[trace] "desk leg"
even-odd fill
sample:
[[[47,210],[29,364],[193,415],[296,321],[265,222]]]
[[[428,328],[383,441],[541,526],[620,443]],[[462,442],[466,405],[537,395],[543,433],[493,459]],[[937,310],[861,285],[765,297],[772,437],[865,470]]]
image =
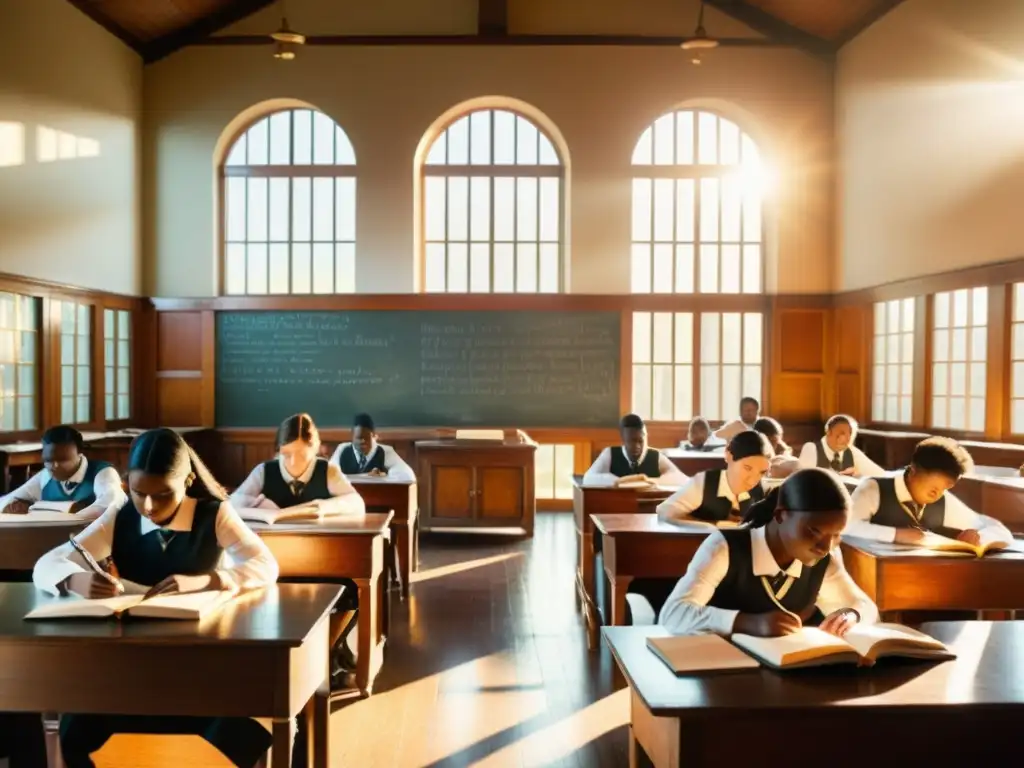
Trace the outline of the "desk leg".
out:
[[[593,533],[586,531],[578,531],[580,558],[580,574],[582,611],[587,624],[587,638],[588,650],[593,650],[599,647],[599,639],[600,617],[593,599],[596,593],[595,584],[595,570],[594,565],[595,555],[593,545]]]
[[[406,522],[402,522],[394,526],[392,531],[393,539],[393,546],[397,556],[398,570],[398,577],[400,581],[401,595],[404,598],[408,597],[409,590],[411,566],[415,557],[415,520],[411,519]]]
[[[374,576],[368,579],[355,579],[358,588],[359,612],[358,626],[356,684],[363,696],[369,696],[372,692],[373,682],[383,662],[383,605],[382,574],[381,569],[376,567]]]
[[[624,626],[626,622],[626,596],[628,588],[634,578],[630,576],[616,576],[610,578],[612,595],[611,604],[611,618],[610,625],[615,626]]]
[[[330,768],[330,696],[329,683],[325,683],[314,695],[307,704],[304,714],[306,719],[307,751],[309,768]]]
[[[272,768],[291,768],[292,748],[292,727],[290,718],[280,719],[273,719],[272,728]]]

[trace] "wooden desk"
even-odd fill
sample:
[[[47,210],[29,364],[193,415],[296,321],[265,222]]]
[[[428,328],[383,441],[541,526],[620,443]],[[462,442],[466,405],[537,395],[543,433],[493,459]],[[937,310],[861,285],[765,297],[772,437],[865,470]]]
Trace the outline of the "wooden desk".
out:
[[[0,524],[0,571],[9,572],[31,572],[40,556],[59,545],[67,543],[70,535],[76,534],[85,528],[89,523],[73,521],[67,523],[57,522],[7,522]]]
[[[334,585],[279,585],[240,596],[215,616],[203,621],[24,621],[22,617],[36,606],[58,600],[42,593],[29,584],[0,584],[0,655],[4,660],[4,685],[0,687],[0,710],[165,716],[256,717],[273,719],[273,768],[288,768],[291,763],[291,719],[304,710],[309,720],[311,764],[323,768],[329,765],[328,695],[328,616],[341,591]],[[156,669],[189,670],[189,674],[151,674]]]
[[[382,664],[388,617],[384,582],[384,549],[392,517],[390,513],[368,513],[362,517],[340,517],[313,524],[304,523],[265,525],[251,522],[250,527],[261,536],[279,563],[281,579],[329,582],[342,577],[352,579],[357,585],[359,602],[356,685],[364,696],[368,696]]]
[[[389,510],[395,512],[391,522],[390,550],[396,556],[388,558],[390,572],[393,564],[397,558],[397,572],[393,575],[400,584],[402,597],[408,596],[410,574],[418,569],[418,491],[416,482],[395,481],[390,478],[348,477],[353,486],[361,496],[370,511]]]
[[[1024,534],[1024,478],[1011,476],[1003,477],[975,474],[963,477],[956,485],[952,492],[967,505],[976,511],[998,520],[1008,527],[1013,533],[1019,535]]]
[[[867,429],[858,429],[856,443],[866,455],[885,469],[895,469],[908,465],[914,449],[919,442],[931,436],[926,433],[886,431]]]
[[[599,607],[596,603],[595,548],[595,534],[591,514],[633,514],[654,512],[656,505],[672,494],[672,489],[658,488],[649,490],[627,489],[608,487],[584,486],[581,475],[573,475],[573,504],[578,556],[576,572],[576,589],[587,626],[588,647],[593,650],[598,644],[601,619]]]
[[[1006,612],[1024,609],[1024,551],[1007,551],[980,558],[931,552],[927,550],[898,548],[891,544],[847,538],[841,544],[845,566],[855,581],[875,602],[887,619],[899,620],[899,612],[954,610]]]
[[[922,630],[950,645],[959,658],[939,664],[887,659],[871,670],[842,665],[781,673],[762,668],[741,672],[678,677],[646,647],[646,637],[665,633],[661,627],[606,627],[604,638],[629,685],[631,699],[630,766],[638,766],[641,748],[657,767],[745,765],[802,767],[820,764],[828,742],[834,743],[826,762],[837,768],[860,768],[865,765],[976,765],[997,757],[1000,765],[1019,750],[1019,724],[1024,712],[1024,667],[1018,662],[1024,650],[1024,622],[943,622],[923,625]],[[778,735],[792,729],[795,721],[807,734],[831,734],[833,739],[813,738],[801,747]]]
[[[591,514],[592,523],[602,537],[601,547],[605,572],[611,585],[610,612],[602,611],[607,623],[616,626],[625,624],[626,592],[634,578],[681,578],[697,549],[707,536],[717,528],[694,523],[684,527],[659,521],[656,514]]]
[[[670,459],[677,468],[689,477],[701,472],[725,467],[724,449],[716,452],[685,451],[678,448],[671,448],[660,451],[663,455]]]
[[[420,485],[419,503],[421,515],[420,524],[422,530],[441,529],[480,529],[509,528],[521,530],[528,536],[533,535],[536,506],[535,497],[535,444],[514,439],[499,440],[444,439],[416,441],[417,473]]]

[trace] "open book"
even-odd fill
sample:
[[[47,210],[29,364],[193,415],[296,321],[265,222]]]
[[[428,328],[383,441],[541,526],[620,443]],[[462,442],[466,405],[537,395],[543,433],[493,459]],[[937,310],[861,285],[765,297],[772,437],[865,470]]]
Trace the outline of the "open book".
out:
[[[25,619],[93,618],[119,617],[125,613],[137,617],[189,620],[199,620],[215,612],[234,597],[235,593],[228,591],[206,591],[193,593],[159,596],[146,600],[143,595],[123,595],[99,599],[64,599],[40,606],[26,615]]]
[[[852,663],[864,666],[871,666],[879,657],[894,656],[942,660],[956,657],[944,644],[925,634],[901,625],[881,623],[877,624],[858,624],[849,630],[843,639],[814,628],[804,628],[794,634],[772,638],[764,638],[734,633],[731,639],[734,644],[748,652],[766,666],[781,669],[787,669],[841,663]]]
[[[973,554],[979,558],[991,552],[1001,550],[1010,546],[1004,541],[991,539],[987,540],[983,537],[977,545],[940,535],[932,532],[927,532],[924,539],[918,546],[936,551]]]
[[[680,636],[648,637],[646,646],[678,675],[709,671],[728,671],[758,668],[760,663],[718,635],[698,635],[694,636]]]
[[[620,488],[643,489],[652,489],[656,487],[657,483],[656,479],[649,478],[641,474],[619,477],[615,483],[615,487]]]
[[[72,501],[48,501],[40,500],[33,503],[29,508],[29,513],[44,512],[54,512],[68,514],[72,513],[72,508],[76,502]]]
[[[323,516],[319,507],[312,505],[297,505],[282,509],[244,508],[237,509],[243,521],[258,522],[272,525],[277,522],[284,522],[319,521]]]

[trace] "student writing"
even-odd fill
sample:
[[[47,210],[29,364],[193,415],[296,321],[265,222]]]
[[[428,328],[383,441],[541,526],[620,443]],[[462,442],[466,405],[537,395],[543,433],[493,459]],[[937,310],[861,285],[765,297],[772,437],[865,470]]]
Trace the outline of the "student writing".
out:
[[[73,502],[72,512],[91,517],[98,516],[109,508],[122,506],[126,499],[120,475],[111,464],[99,460],[89,461],[84,454],[84,441],[80,432],[66,424],[47,429],[42,436],[42,457],[44,469],[32,476],[26,483],[0,499],[0,511],[9,514],[25,514],[36,501]]]
[[[686,482],[687,478],[669,459],[656,450],[648,447],[646,426],[642,418],[635,414],[628,414],[621,419],[620,426],[621,446],[616,448],[605,448],[584,475],[584,484],[601,485],[613,484],[620,478],[640,475],[650,479],[658,478],[661,484],[673,486]]]
[[[760,406],[757,399],[748,396],[741,399],[740,404],[740,418],[731,420],[718,429],[714,434],[718,438],[728,441],[742,432],[753,429],[754,424],[760,414]]]
[[[727,637],[734,633],[768,637],[789,634],[808,623],[840,637],[857,622],[876,622],[879,614],[875,605],[846,572],[837,544],[848,519],[849,497],[836,478],[821,469],[801,469],[747,511],[747,527],[712,532],[700,547],[661,611],[658,622],[675,634],[688,635],[712,633]]]
[[[825,425],[825,434],[819,441],[806,443],[800,452],[799,461],[801,467],[817,467],[831,470],[840,474],[858,477],[873,477],[886,474],[884,470],[853,444],[856,437],[858,425],[853,417],[843,414],[836,414],[829,418]]]
[[[692,418],[688,427],[687,440],[680,444],[681,450],[700,452],[707,452],[724,450],[727,442],[712,435],[710,425],[707,419],[699,416]]]
[[[111,596],[122,583],[128,592],[145,591],[148,595],[258,588],[276,582],[279,566],[263,542],[248,528],[228,501],[226,493],[192,449],[171,429],[157,429],[143,433],[132,444],[128,460],[129,497],[122,507],[109,509],[75,539],[97,562],[113,562],[121,581],[94,573],[68,543],[42,556],[34,568],[33,579],[37,587],[52,594],[71,592],[89,598]],[[270,749],[271,735],[258,722],[245,718],[161,717],[82,714],[64,714],[60,723],[60,743],[66,768],[86,768],[94,765],[91,756],[115,733],[176,733],[201,735],[238,766],[252,766]],[[130,674],[189,674],[188,670],[125,670]]]
[[[792,454],[792,449],[784,440],[784,433],[782,425],[775,419],[768,417],[760,417],[755,422],[753,426],[754,431],[758,432],[767,437],[775,455],[770,459],[769,478],[786,478],[800,467],[797,460]]]
[[[949,492],[973,464],[969,453],[953,439],[932,436],[916,446],[909,466],[900,471],[881,477],[863,479],[853,493],[852,518],[847,533],[856,537],[903,544],[916,544],[923,540],[925,531],[930,531],[978,545],[983,535],[987,541],[1013,542],[1012,533],[999,522],[975,512]]]
[[[710,470],[696,474],[656,508],[659,519],[668,522],[683,521],[690,518],[706,522],[739,521],[751,504],[763,498],[762,480],[768,471],[774,453],[766,437],[756,431],[746,431],[733,437],[725,451],[726,468]]]
[[[367,475],[378,476],[386,476],[392,479],[407,482],[415,482],[415,475],[409,466],[392,447],[378,442],[374,421],[368,413],[361,413],[354,418],[351,441],[338,446],[330,460],[331,464],[338,466],[345,476]]]
[[[301,413],[288,417],[279,427],[275,440],[276,458],[257,465],[231,496],[232,503],[237,507],[252,507],[268,506],[282,509],[302,505],[316,506],[323,516],[339,514],[365,514],[365,505],[362,498],[343,475],[340,469],[319,456],[321,442],[317,427],[308,414]]]

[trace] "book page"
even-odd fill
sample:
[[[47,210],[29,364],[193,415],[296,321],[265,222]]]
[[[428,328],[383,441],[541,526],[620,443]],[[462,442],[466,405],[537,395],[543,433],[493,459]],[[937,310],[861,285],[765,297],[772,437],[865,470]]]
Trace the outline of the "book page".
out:
[[[851,646],[862,656],[869,660],[873,660],[884,654],[899,655],[901,651],[946,651],[946,645],[921,632],[899,624],[891,623],[863,624],[858,623],[849,630],[844,639]]]
[[[781,637],[763,638],[740,634],[733,634],[731,639],[734,644],[748,651],[771,666],[780,667],[805,665],[810,662],[835,656],[837,661],[856,660],[858,655],[851,645],[844,640],[815,628],[806,627],[795,633]]]
[[[136,603],[128,610],[131,616],[159,618],[199,619],[218,609],[225,603],[233,599],[234,593],[230,591],[215,591],[210,590],[200,592],[158,596],[142,601],[136,599]]]
[[[757,661],[718,635],[652,637],[647,639],[648,648],[678,674],[708,671],[758,668]]]
[[[67,514],[71,513],[72,508],[76,502],[72,501],[37,501],[32,504],[29,509],[30,513],[44,511],[55,512],[59,512]]]
[[[278,521],[302,519],[316,520],[320,517],[318,508],[310,505],[302,505],[281,509],[239,508],[238,513],[243,520],[263,523],[271,525]]]
[[[38,511],[25,514],[0,513],[0,525],[8,524],[13,525],[30,525],[35,523],[52,522],[64,523],[70,525],[79,525],[90,520],[92,516],[81,517],[62,512],[44,511]]]
[[[122,612],[142,602],[142,595],[120,595],[112,597],[98,599],[68,598],[44,605],[38,607],[25,616],[25,619],[69,618],[92,617],[108,617]]]

